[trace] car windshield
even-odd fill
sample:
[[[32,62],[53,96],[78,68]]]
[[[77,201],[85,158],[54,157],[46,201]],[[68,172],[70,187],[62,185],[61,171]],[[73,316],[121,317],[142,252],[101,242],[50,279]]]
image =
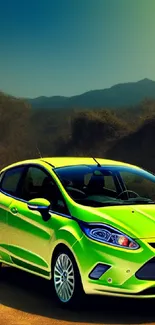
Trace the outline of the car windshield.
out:
[[[95,207],[99,207],[111,205],[118,205],[141,204],[155,204],[155,176],[151,173],[139,168],[134,167],[118,166],[107,166],[101,167],[95,166],[79,165],[77,166],[72,166],[55,168],[54,171],[60,180],[67,192],[72,198],[76,202],[85,205]]]

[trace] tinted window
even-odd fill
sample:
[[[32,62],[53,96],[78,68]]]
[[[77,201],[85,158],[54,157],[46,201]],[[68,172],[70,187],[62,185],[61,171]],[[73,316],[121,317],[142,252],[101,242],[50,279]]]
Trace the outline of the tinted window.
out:
[[[139,195],[141,197],[149,198],[150,199],[155,200],[155,180],[153,183],[151,179],[145,178],[141,175],[129,172],[123,172],[123,170],[120,174],[123,180],[125,186],[127,190],[132,191]]]
[[[29,168],[23,181],[22,187],[21,189],[21,193],[20,197],[25,200],[28,201],[35,198],[39,198],[43,197],[42,188],[43,190],[44,184],[46,179],[49,178],[48,174],[43,170],[37,167],[29,167]]]
[[[81,165],[82,166],[73,166],[57,168],[54,169],[55,172],[60,179],[63,185],[70,196],[77,202],[84,205],[93,206],[117,205],[128,204],[153,203],[149,200],[153,200],[155,204],[155,175],[152,174],[142,169],[128,166],[106,166],[108,165],[102,167]],[[130,189],[130,192],[126,191]]]
[[[36,167],[30,167],[28,170],[22,185],[21,192],[21,198],[27,201],[37,198],[44,198],[48,200],[51,204],[51,208],[53,211],[65,213],[67,212],[66,205],[63,199],[63,197],[60,191],[57,186],[53,180],[51,175],[43,169]]]
[[[77,188],[82,189],[87,186],[89,186],[90,183],[93,179],[93,183],[97,184],[102,182],[102,186],[105,186],[105,181],[104,176],[106,179],[106,183],[107,187],[111,187],[114,189],[115,187],[111,171],[107,169],[99,169],[95,167],[91,166],[88,166],[82,165],[80,166],[72,166],[59,168],[55,168],[54,170],[64,185],[65,187],[69,185],[69,186],[73,186]]]
[[[17,190],[19,182],[21,178],[22,174],[24,170],[24,167],[19,167],[17,168],[13,168],[9,170],[4,173],[4,177],[2,179],[1,185],[1,189],[5,192],[12,195],[16,195]]]
[[[31,181],[33,185],[33,187],[41,187],[43,183],[43,182],[48,175],[45,171],[37,167],[30,167],[28,170],[26,177],[26,180],[31,180]]]
[[[68,167],[60,168],[55,169],[56,174],[58,175],[65,187],[66,186],[73,186],[77,188],[82,189],[83,187],[84,186],[88,184],[93,173],[91,168],[87,166],[72,166]]]
[[[110,175],[111,176],[104,176],[104,186],[109,189],[116,191],[116,185],[115,187],[114,177]]]

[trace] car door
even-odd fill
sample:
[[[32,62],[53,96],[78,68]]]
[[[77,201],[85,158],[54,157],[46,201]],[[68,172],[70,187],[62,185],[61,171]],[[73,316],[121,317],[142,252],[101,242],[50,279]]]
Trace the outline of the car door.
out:
[[[10,212],[8,215],[9,235],[9,243],[13,262],[18,266],[22,268],[27,269],[31,272],[39,274],[46,277],[50,277],[50,262],[51,254],[50,243],[53,232],[51,221],[52,223],[52,218],[45,222],[42,217],[39,211],[30,210],[28,207],[28,201],[35,198],[42,198],[42,186],[46,178],[51,176],[46,172],[46,170],[38,166],[32,165],[28,167],[25,176],[22,180],[18,189],[18,197],[13,199],[10,206]]]
[[[12,198],[16,195],[16,191],[20,180],[22,176],[24,171],[24,167],[22,166],[20,167],[19,167],[8,169],[0,175],[0,259],[4,262],[12,263],[12,261],[10,255],[10,249],[9,245],[10,243],[9,237],[10,239],[10,229],[8,223],[8,214],[10,213],[11,203],[13,202],[14,198]]]

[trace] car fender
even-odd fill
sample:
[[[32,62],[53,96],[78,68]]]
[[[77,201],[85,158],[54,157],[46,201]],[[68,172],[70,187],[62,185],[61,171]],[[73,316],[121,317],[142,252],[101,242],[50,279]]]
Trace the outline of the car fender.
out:
[[[60,229],[57,234],[57,238],[54,241],[54,245],[52,245],[51,258],[51,262],[52,264],[52,260],[55,249],[60,245],[63,245],[67,247],[70,251],[74,257],[76,262],[79,268],[79,263],[73,249],[74,245],[78,242],[83,238],[83,233],[80,228],[79,228],[77,232],[74,225],[74,227],[70,226],[72,225],[67,225],[60,228]]]

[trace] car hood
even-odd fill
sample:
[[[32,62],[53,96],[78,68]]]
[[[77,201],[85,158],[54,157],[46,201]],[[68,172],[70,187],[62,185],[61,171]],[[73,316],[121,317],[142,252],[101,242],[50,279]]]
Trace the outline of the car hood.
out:
[[[117,206],[97,208],[87,207],[83,207],[80,212],[78,218],[84,221],[89,222],[105,223],[114,227],[126,233],[134,238],[138,238],[155,239],[155,204],[146,204],[144,205]]]

